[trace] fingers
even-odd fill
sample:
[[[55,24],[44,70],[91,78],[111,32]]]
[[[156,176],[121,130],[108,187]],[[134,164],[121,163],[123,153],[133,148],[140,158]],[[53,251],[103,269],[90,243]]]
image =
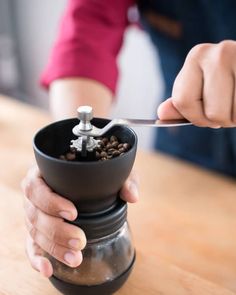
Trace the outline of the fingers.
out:
[[[76,267],[81,264],[82,260],[82,254],[80,250],[73,250],[67,247],[61,245],[55,242],[55,240],[50,239],[39,231],[34,228],[28,220],[26,220],[26,225],[32,240],[33,240],[36,246],[37,244],[39,248],[43,250],[56,259],[67,265],[71,267]],[[33,261],[33,267],[37,269],[39,269],[43,268],[41,260],[36,256]]]
[[[233,102],[232,117],[232,121],[235,126],[236,124],[236,74],[234,77],[234,98]]]
[[[35,166],[29,171],[26,177],[22,182],[22,186],[25,196],[38,208],[47,214],[58,217],[59,216],[63,218],[71,221],[77,218],[77,211],[75,207],[72,202],[58,195],[51,190],[46,184],[41,177],[38,168]]]
[[[57,244],[70,248],[77,250],[81,250],[85,247],[86,243],[86,238],[84,232],[78,227],[71,224],[65,222],[60,218],[54,217],[46,214],[35,207],[27,199],[25,202],[26,220],[26,224],[29,232],[34,240],[39,231],[44,235],[50,240],[53,241]]]
[[[186,60],[184,65],[182,69],[176,78],[173,88],[172,93],[172,102],[175,107],[183,116],[185,118],[197,126],[204,126],[215,127],[215,124],[206,118],[204,112],[204,108],[202,99],[203,79],[203,73],[198,61],[197,57],[200,53],[198,50],[198,53],[191,53],[189,57]]]
[[[200,44],[196,46],[191,50],[186,59],[183,67],[176,78],[173,86],[172,97],[161,105],[158,110],[159,118],[163,120],[168,119],[179,119],[180,115],[188,120],[197,126],[201,126],[214,128],[225,127],[236,127],[236,106],[235,77],[236,41],[224,41],[217,44]]]
[[[138,190],[139,180],[137,175],[133,170],[129,177],[126,181],[122,188],[120,193],[120,197],[125,201],[129,202],[130,203],[134,203],[138,201],[139,197],[139,188]]]
[[[159,105],[157,112],[158,118],[161,120],[165,120],[182,119],[183,117],[183,116],[174,106],[171,98],[166,99],[164,102]]]
[[[39,246],[35,244],[29,234],[28,234],[27,238],[26,247],[26,253],[33,268],[38,271],[43,275],[48,278],[52,276],[53,272],[53,270],[52,266],[50,262],[47,258],[43,257],[43,252]]]
[[[212,58],[208,62],[207,66],[203,67],[204,73],[204,80],[203,95],[205,115],[210,121],[214,122],[220,126],[225,127],[229,127],[233,124],[232,119],[232,114],[234,91],[234,75],[229,62],[226,57],[223,56],[223,49],[221,44],[220,46],[212,48],[211,51]]]

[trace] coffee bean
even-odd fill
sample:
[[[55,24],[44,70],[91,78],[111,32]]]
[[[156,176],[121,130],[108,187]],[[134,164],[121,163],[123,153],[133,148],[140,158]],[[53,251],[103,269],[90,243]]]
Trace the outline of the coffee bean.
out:
[[[120,155],[120,152],[116,150],[112,153],[113,158],[114,157],[116,157]]]
[[[111,143],[107,143],[106,148],[107,150],[111,148],[112,148],[112,144]]]
[[[123,146],[123,148],[127,151],[130,147],[129,143],[124,143]]]
[[[96,147],[96,151],[100,153],[101,151],[102,153],[102,148],[98,146]]]
[[[107,153],[104,151],[102,151],[100,155],[101,155],[102,159],[104,157],[107,157]]]
[[[113,141],[111,145],[113,148],[117,148],[119,144],[118,141]]]
[[[66,155],[66,159],[70,161],[74,160],[76,158],[76,154],[74,153],[68,152]]]
[[[113,142],[118,141],[117,137],[113,135],[113,136],[110,137],[110,142]]]
[[[124,151],[126,150],[122,147],[123,148],[119,148],[119,152],[122,153],[126,152]]]
[[[125,142],[125,143],[120,142],[118,138],[116,136],[112,135],[110,138],[106,137],[95,138],[99,140],[98,144],[93,153],[89,155],[94,158],[89,159],[91,160],[103,161],[107,160],[120,156],[124,155],[130,148],[131,147],[129,143]],[[76,148],[72,147],[68,152],[63,155],[62,154],[59,158],[62,160],[71,161],[80,160],[80,152],[76,150]]]
[[[107,137],[103,137],[105,138],[102,138],[102,141],[104,145],[108,145],[107,144],[109,141]]]
[[[116,150],[113,148],[109,148],[111,149],[107,150],[108,155],[112,155],[112,153]]]

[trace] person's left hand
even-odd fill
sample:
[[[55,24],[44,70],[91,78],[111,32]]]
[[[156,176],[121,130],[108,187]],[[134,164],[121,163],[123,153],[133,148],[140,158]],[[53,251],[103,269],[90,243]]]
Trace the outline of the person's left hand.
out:
[[[235,85],[236,73],[236,42],[228,40],[215,44],[200,44],[192,48],[186,58],[185,62],[174,83],[171,97],[161,104],[158,109],[158,117],[162,120],[185,118],[197,126],[217,128],[222,127],[236,127],[236,89]]]

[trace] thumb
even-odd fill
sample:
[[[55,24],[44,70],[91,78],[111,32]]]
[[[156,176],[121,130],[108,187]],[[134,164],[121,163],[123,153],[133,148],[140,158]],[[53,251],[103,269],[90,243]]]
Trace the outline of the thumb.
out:
[[[178,111],[173,104],[172,98],[168,98],[168,99],[164,101],[164,102],[160,104],[157,111],[158,117],[161,120],[169,120],[178,119],[182,119],[183,117]]]

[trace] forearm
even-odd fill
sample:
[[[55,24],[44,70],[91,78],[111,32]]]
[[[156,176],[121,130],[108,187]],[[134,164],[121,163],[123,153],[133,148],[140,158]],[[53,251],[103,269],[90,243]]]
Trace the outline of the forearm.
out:
[[[111,108],[112,100],[112,92],[105,86],[93,80],[82,78],[69,78],[65,79],[56,80],[51,83],[49,90],[50,106],[50,110],[54,120],[59,120],[65,118],[71,117],[75,117],[77,108],[81,105],[89,105],[93,107],[94,112],[94,116],[99,117],[105,117],[108,115]]]

